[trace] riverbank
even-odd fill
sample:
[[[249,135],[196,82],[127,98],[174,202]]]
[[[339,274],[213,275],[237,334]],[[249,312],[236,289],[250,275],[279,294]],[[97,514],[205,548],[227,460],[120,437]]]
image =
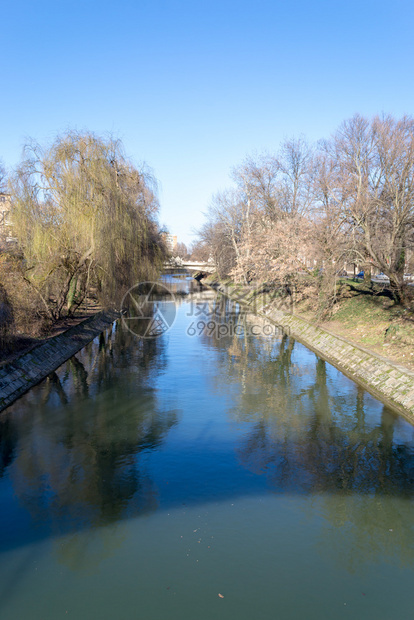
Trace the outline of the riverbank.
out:
[[[30,348],[14,359],[3,364],[0,368],[0,412],[30,389],[45,378],[97,336],[110,326],[118,317],[118,313],[111,311],[102,311],[88,318],[40,344]]]
[[[323,320],[318,319],[314,306],[314,300],[304,295],[295,302],[295,313],[312,322],[367,349],[411,370],[414,370],[414,314],[412,310],[396,305],[387,289],[379,285],[370,286],[361,281],[350,279],[340,282],[338,300],[334,305],[330,317]]]
[[[2,348],[0,352],[0,370],[6,365],[37,347],[44,344],[50,339],[87,320],[93,317],[97,314],[102,311],[101,307],[86,311],[69,318],[67,317],[58,320],[49,327],[42,329],[40,334],[33,330],[36,333],[19,333],[15,334],[9,339],[8,346]]]
[[[409,368],[339,334],[327,329],[326,324],[320,325],[297,313],[297,305],[288,311],[288,305],[281,303],[280,299],[269,300],[269,295],[265,293],[250,293],[242,287],[236,287],[229,282],[220,283],[213,276],[203,280],[203,282],[244,305],[252,313],[265,317],[282,328],[286,332],[332,364],[360,384],[374,395],[384,401],[414,423],[414,372]]]

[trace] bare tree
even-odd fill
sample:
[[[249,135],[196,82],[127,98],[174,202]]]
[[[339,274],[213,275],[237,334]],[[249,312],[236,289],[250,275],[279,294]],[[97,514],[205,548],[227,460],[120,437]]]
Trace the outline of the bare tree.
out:
[[[207,243],[201,240],[196,240],[198,241],[193,242],[191,246],[189,251],[190,259],[196,261],[202,261],[207,262],[210,257],[210,249]]]
[[[293,138],[283,142],[277,154],[273,155],[267,153],[246,158],[242,164],[233,170],[232,177],[238,188],[254,206],[254,211],[258,211],[272,219],[277,219],[285,215],[303,215],[307,213],[312,203],[312,192],[314,165],[314,151],[304,138]]]
[[[229,238],[228,230],[222,222],[211,219],[208,219],[199,231],[200,240],[200,244],[192,255],[195,260],[201,260],[195,256],[203,256],[205,261],[212,256],[217,272],[221,278],[227,276],[232,272],[236,262],[236,258],[233,244]]]
[[[178,242],[176,246],[176,248],[174,252],[175,256],[177,256],[183,259],[188,259],[189,255],[189,253],[186,244],[182,242]]]
[[[279,162],[275,157],[268,154],[264,154],[247,157],[241,165],[233,169],[231,177],[240,191],[244,196],[246,202],[249,200],[254,203],[254,211],[260,211],[268,217],[273,219],[279,210],[278,199],[279,180],[280,166]]]
[[[332,146],[338,172],[336,194],[344,213],[344,218],[353,226],[352,239],[355,244],[355,250],[364,262],[368,259],[372,265],[388,275],[397,303],[405,300],[404,270],[407,251],[414,246],[414,120],[408,117],[397,120],[390,116],[374,118],[371,122],[357,115],[343,124],[335,136]]]
[[[253,158],[247,158],[244,163],[233,171],[233,176],[248,208],[245,212],[244,225],[242,229],[242,240],[239,246],[238,266],[243,273],[249,273],[250,277],[282,282],[291,279],[304,262],[309,234],[309,227],[305,217],[312,204],[313,151],[303,138],[285,141],[276,157],[268,154]]]
[[[284,213],[289,214],[303,216],[308,212],[312,203],[312,186],[314,165],[313,150],[306,141],[304,137],[288,139],[282,145],[277,160],[281,178],[279,189],[279,207]]]
[[[208,218],[211,226],[205,232],[205,237],[209,236],[210,242],[214,240],[214,252],[217,258],[225,256],[229,267],[232,262],[236,268],[236,277],[247,283],[248,276],[243,267],[242,246],[243,237],[247,235],[247,227],[246,222],[249,222],[251,205],[249,200],[245,200],[243,195],[236,190],[226,190],[214,196],[208,212]],[[217,247],[217,239],[220,239],[220,243]]]
[[[2,160],[0,158],[0,193],[4,193],[7,191],[8,183],[8,178],[7,171],[4,164]]]
[[[204,229],[203,241],[210,244],[212,254],[219,256],[225,250],[227,268],[235,279],[246,283],[253,278],[281,281],[294,277],[295,271],[313,261],[323,268],[322,282],[333,300],[336,289],[336,271],[346,262],[362,263],[370,280],[371,267],[388,274],[396,302],[403,302],[405,297],[404,269],[414,251],[414,120],[408,116],[396,121],[392,116],[376,117],[371,122],[358,114],[343,123],[331,140],[320,142],[317,149],[309,145],[303,137],[285,141],[276,155],[266,154],[247,158],[231,173],[236,188],[215,195],[207,215],[208,223]]]

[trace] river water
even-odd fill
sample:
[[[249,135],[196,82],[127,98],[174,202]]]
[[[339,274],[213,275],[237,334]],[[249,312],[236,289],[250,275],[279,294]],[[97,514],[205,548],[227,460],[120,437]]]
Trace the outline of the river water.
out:
[[[239,312],[238,308],[183,276],[167,278],[175,292],[196,291],[192,296],[178,295],[174,326],[157,338],[137,338],[127,321],[119,322],[61,367],[58,371],[0,415],[0,620],[60,619],[225,620],[413,619],[414,612],[414,427],[299,343]]]

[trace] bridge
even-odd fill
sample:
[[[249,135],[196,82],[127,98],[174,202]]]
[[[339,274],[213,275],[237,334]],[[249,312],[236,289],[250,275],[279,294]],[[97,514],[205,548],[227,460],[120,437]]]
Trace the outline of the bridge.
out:
[[[189,270],[190,271],[200,271],[208,273],[212,273],[215,271],[215,267],[213,263],[209,262],[197,261],[187,261],[178,257],[172,259],[169,261],[164,263],[164,268],[167,269],[176,269],[176,268]]]

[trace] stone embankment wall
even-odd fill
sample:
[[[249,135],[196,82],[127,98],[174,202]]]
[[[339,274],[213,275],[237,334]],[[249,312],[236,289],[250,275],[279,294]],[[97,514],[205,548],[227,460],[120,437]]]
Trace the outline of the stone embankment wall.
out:
[[[333,334],[315,325],[296,315],[273,309],[256,313],[260,316],[265,317],[282,328],[284,332],[290,335],[331,363],[360,384],[374,395],[387,403],[414,423],[414,372],[341,337]],[[219,286],[213,287],[231,297],[228,287],[223,288]]]
[[[0,412],[22,395],[45,378],[97,336],[110,326],[119,316],[116,312],[101,312],[60,334],[35,347],[12,362],[4,365],[0,370]]]

